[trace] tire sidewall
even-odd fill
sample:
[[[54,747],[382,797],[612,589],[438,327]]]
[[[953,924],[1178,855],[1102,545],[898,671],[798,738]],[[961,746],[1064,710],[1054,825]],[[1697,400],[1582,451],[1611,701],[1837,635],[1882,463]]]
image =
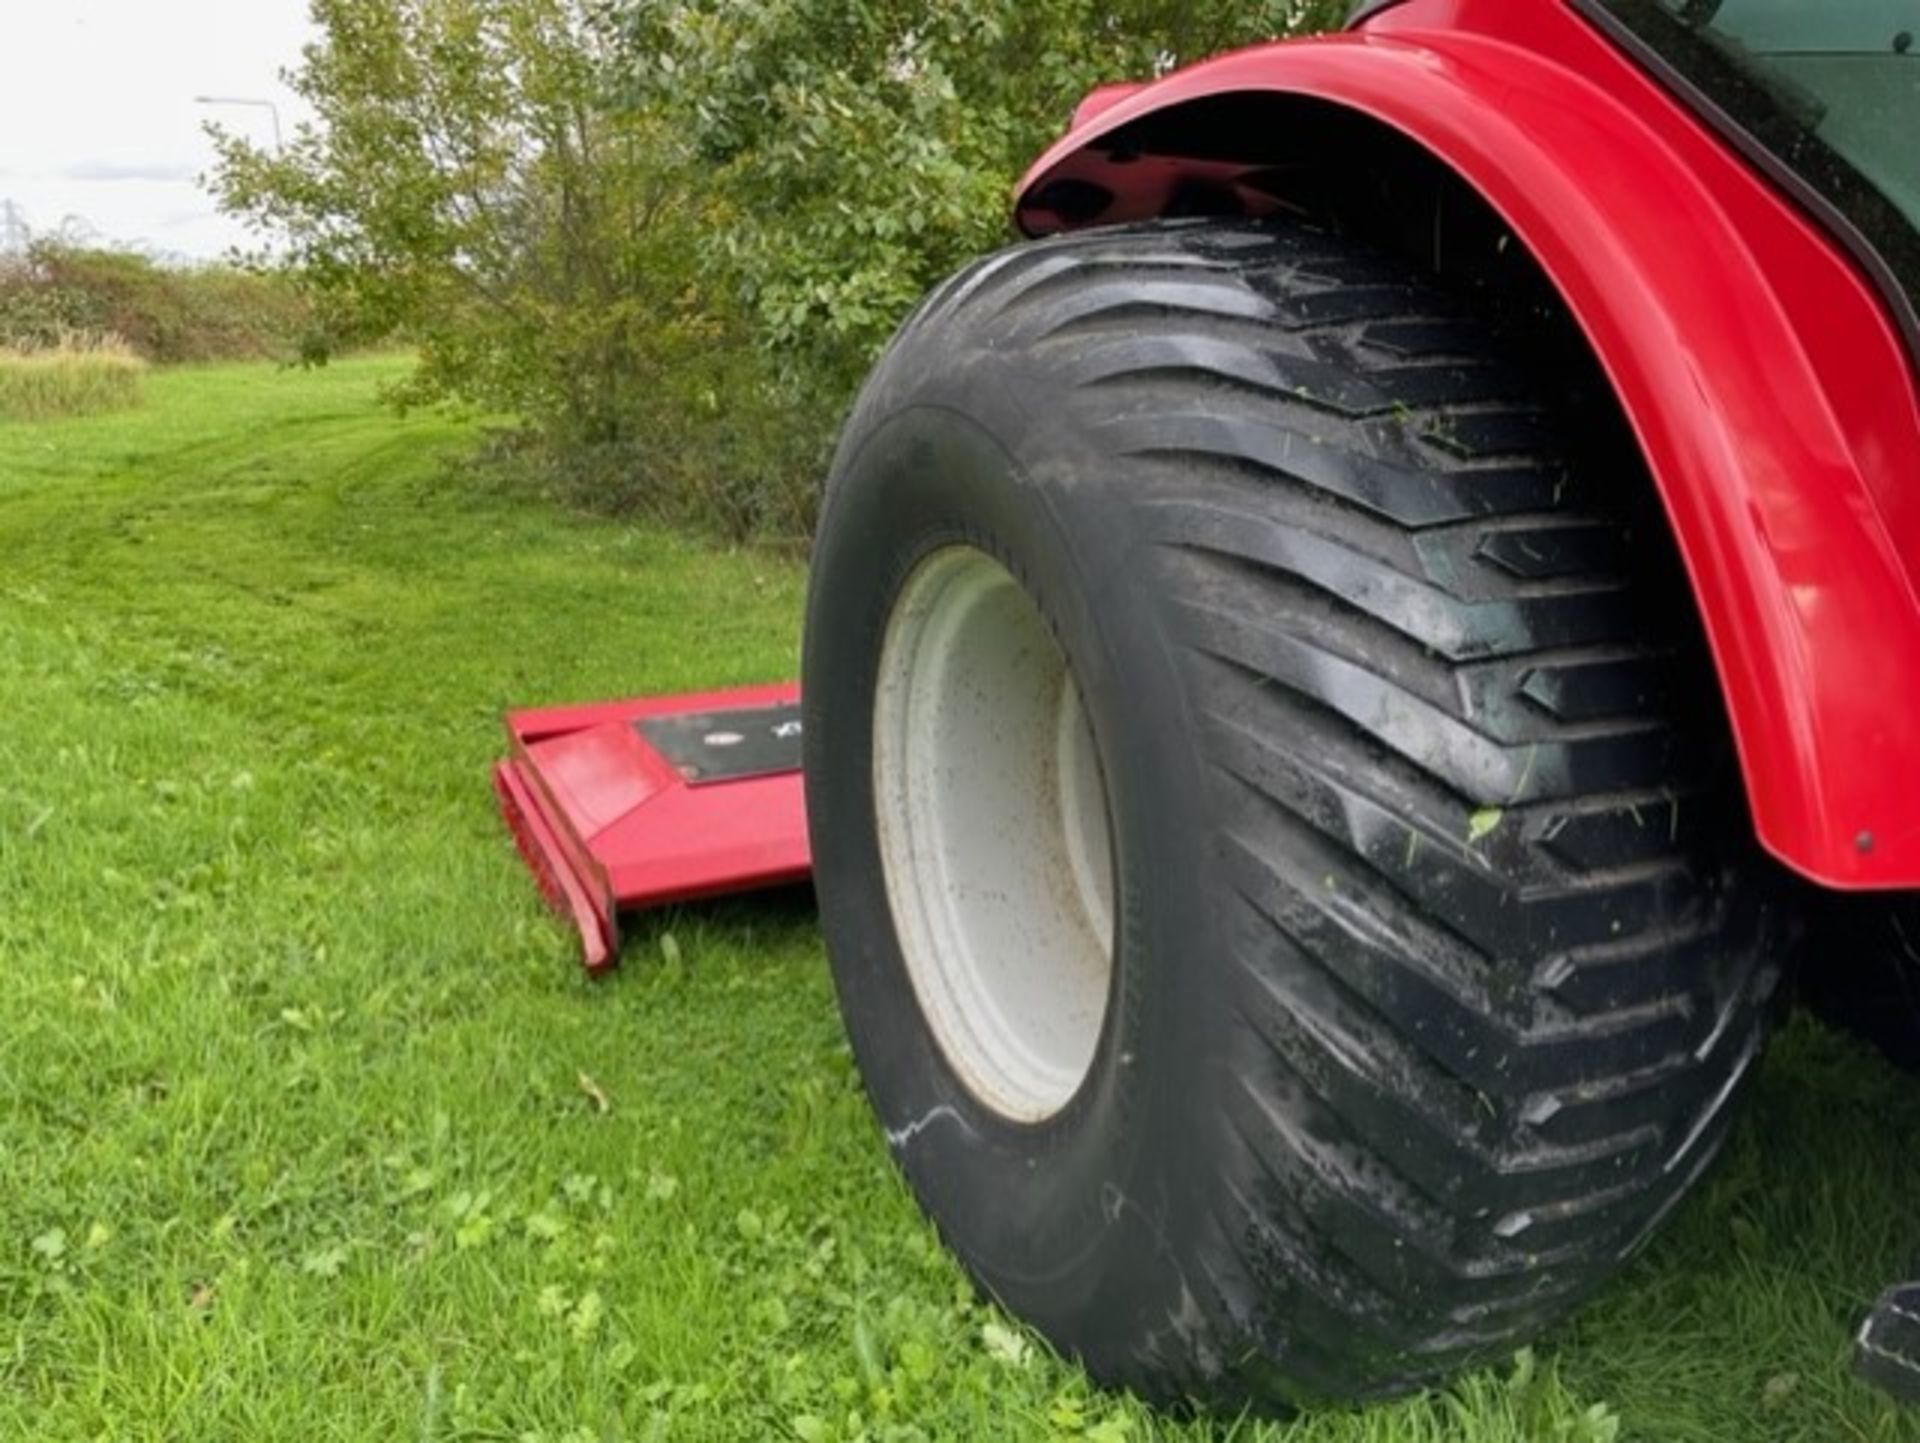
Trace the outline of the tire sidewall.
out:
[[[815,574],[833,581],[810,591],[804,669],[808,804],[816,872],[837,991],[868,1091],[909,1183],[971,1272],[1002,1301],[1046,1330],[1070,1322],[1088,1360],[1123,1372],[1145,1338],[1176,1309],[1185,1283],[1180,1255],[1207,1149],[1194,1146],[1205,1081],[1208,988],[1195,973],[1224,957],[1198,874],[1203,780],[1171,648],[1138,570],[1150,561],[1117,487],[1102,482],[1114,469],[1076,430],[1065,402],[1050,408],[1046,377],[1000,356],[993,366],[946,366],[900,394],[898,371],[912,368],[913,347],[896,347],[861,407],[837,462],[815,551]],[[969,544],[997,559],[1023,586],[1056,636],[1080,687],[1109,787],[1117,886],[1115,973],[1089,1077],[1063,1110],[1037,1125],[1013,1124],[983,1105],[960,1080],[929,1030],[905,965],[884,887],[870,758],[878,664],[889,618],[909,576],[934,551]]]

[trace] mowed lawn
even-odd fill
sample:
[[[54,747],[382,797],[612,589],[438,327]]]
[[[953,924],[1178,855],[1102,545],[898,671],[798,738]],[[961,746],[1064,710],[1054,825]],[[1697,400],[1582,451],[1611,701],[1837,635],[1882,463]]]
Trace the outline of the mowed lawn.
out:
[[[387,413],[374,393],[406,363],[373,358],[307,374],[251,366],[155,373],[143,410],[83,421],[0,425],[0,1436],[33,1440],[852,1439],[1282,1439],[1310,1443],[1569,1443],[1920,1438],[1920,1415],[1898,1413],[1847,1376],[1848,1335],[1862,1305],[1920,1249],[1920,1092],[1845,1042],[1799,1020],[1777,1043],[1732,1149],[1701,1195],[1594,1309],[1532,1354],[1424,1399],[1297,1424],[1163,1419],[1095,1389],[974,1296],[894,1177],[843,1045],[809,900],[791,895],[636,920],[621,973],[590,984],[532,891],[493,812],[486,777],[504,706],[777,679],[793,668],[804,575],[791,558],[721,551],[501,494],[462,468],[477,427],[455,416]]]

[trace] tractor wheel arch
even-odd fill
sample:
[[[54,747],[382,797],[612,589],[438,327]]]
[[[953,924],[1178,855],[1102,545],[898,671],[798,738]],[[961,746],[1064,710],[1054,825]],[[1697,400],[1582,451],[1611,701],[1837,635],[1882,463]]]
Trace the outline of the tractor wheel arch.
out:
[[[1478,210],[1498,232],[1476,283],[1516,286],[1520,305],[1546,304],[1571,319],[1638,439],[1686,567],[1715,661],[1759,839],[1780,860],[1822,885],[1859,889],[1920,886],[1920,799],[1883,783],[1920,766],[1920,617],[1913,577],[1920,564],[1920,422],[1910,358],[1874,287],[1824,232],[1597,32],[1564,7],[1538,6],[1536,52],[1475,35],[1471,17],[1488,0],[1455,0],[1448,30],[1420,28],[1421,3],[1389,9],[1361,32],[1250,50],[1186,70],[1098,107],[1037,163],[1018,191],[1016,219],[1029,235],[1185,213],[1304,214],[1450,270],[1448,220]],[[1329,204],[1329,174],[1433,187],[1433,206]]]

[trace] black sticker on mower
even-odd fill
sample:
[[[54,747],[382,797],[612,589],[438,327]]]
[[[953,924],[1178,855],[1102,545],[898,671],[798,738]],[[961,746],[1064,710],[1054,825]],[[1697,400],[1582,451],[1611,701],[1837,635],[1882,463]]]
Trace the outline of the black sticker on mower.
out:
[[[798,771],[801,767],[802,716],[798,703],[641,719],[632,723],[642,739],[692,786]]]

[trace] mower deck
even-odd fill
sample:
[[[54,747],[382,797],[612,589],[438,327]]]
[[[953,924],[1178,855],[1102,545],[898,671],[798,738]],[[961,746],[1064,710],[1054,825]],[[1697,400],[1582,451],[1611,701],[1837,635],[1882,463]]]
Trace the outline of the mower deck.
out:
[[[803,881],[811,871],[800,771],[798,687],[786,684],[707,693],[515,712],[506,717],[511,752],[494,768],[493,784],[504,817],[547,902],[580,932],[583,963],[591,973],[609,968],[618,957],[618,912]]]

